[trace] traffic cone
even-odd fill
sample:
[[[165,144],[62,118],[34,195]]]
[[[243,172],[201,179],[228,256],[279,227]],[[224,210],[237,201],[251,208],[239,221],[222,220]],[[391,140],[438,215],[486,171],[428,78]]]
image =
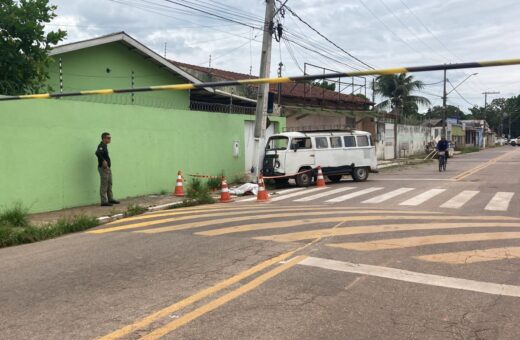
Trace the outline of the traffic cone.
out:
[[[184,195],[183,182],[182,174],[182,171],[179,170],[174,193],[174,196],[181,197],[185,196]]]
[[[258,188],[257,201],[262,202],[267,202],[269,199],[269,195],[266,189],[265,188],[264,180],[262,175],[260,175],[258,179]]]
[[[226,178],[224,177],[222,177],[221,188],[221,193],[220,200],[218,200],[222,203],[228,203],[233,201],[231,198],[227,183]]]
[[[320,166],[318,166],[317,171],[317,175],[316,186],[319,187],[324,187],[326,186],[323,174]]]

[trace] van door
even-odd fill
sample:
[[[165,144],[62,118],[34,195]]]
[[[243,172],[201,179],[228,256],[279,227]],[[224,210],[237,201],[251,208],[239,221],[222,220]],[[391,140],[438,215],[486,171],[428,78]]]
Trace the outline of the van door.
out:
[[[285,163],[286,167],[285,171],[287,175],[293,174],[298,172],[300,168],[304,167],[308,167],[315,168],[315,154],[310,137],[298,137],[291,140],[291,150],[286,153]]]

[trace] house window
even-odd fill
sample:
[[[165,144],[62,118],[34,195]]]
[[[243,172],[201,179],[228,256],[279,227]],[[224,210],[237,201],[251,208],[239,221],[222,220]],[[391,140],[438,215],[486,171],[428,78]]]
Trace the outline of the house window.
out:
[[[326,137],[317,137],[315,138],[316,142],[316,148],[319,149],[323,149],[328,148],[328,141]]]
[[[308,149],[312,148],[311,139],[307,137],[308,138],[294,138],[292,141],[291,145],[291,149]]]
[[[330,137],[330,143],[332,148],[341,148],[342,146],[342,144],[341,137]]]
[[[356,147],[356,143],[355,136],[345,136],[343,137],[344,141],[344,146],[348,148],[355,147]]]
[[[364,135],[365,136],[357,136],[357,145],[360,147],[370,146],[369,141],[368,136]]]

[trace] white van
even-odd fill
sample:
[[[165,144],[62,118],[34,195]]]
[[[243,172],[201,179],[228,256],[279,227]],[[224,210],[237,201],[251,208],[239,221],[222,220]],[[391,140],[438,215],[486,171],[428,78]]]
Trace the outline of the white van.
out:
[[[365,181],[368,177],[369,172],[377,172],[377,160],[375,148],[372,144],[370,133],[362,131],[347,131],[305,132],[289,132],[277,134],[270,137],[266,146],[262,172],[264,176],[282,176],[294,174],[320,166],[325,176],[334,182],[339,182],[343,175],[351,175],[355,181]],[[280,184],[285,183],[291,178],[295,179],[298,186],[307,186],[311,184],[315,175],[313,171],[274,180]]]

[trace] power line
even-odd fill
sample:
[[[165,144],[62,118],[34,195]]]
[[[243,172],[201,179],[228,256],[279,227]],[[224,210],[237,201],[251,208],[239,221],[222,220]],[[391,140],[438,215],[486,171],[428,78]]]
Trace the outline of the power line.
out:
[[[258,29],[258,27],[253,26],[249,24],[232,19],[206,10],[198,8],[182,3],[172,0],[163,0],[165,1],[176,5],[194,10],[214,17],[219,18],[223,20],[236,23],[245,26],[252,28]]]
[[[476,105],[468,101],[465,97],[460,94],[460,93],[456,88],[451,82],[448,78],[447,80],[448,82],[453,89],[454,92],[458,94],[457,95],[467,103],[472,106],[474,106]]]
[[[286,6],[284,7],[294,16],[312,30],[327,41],[340,50],[358,62],[372,69],[374,69],[375,68],[371,66],[360,59],[356,57],[335,43],[316,29],[294,12],[290,7]]]

